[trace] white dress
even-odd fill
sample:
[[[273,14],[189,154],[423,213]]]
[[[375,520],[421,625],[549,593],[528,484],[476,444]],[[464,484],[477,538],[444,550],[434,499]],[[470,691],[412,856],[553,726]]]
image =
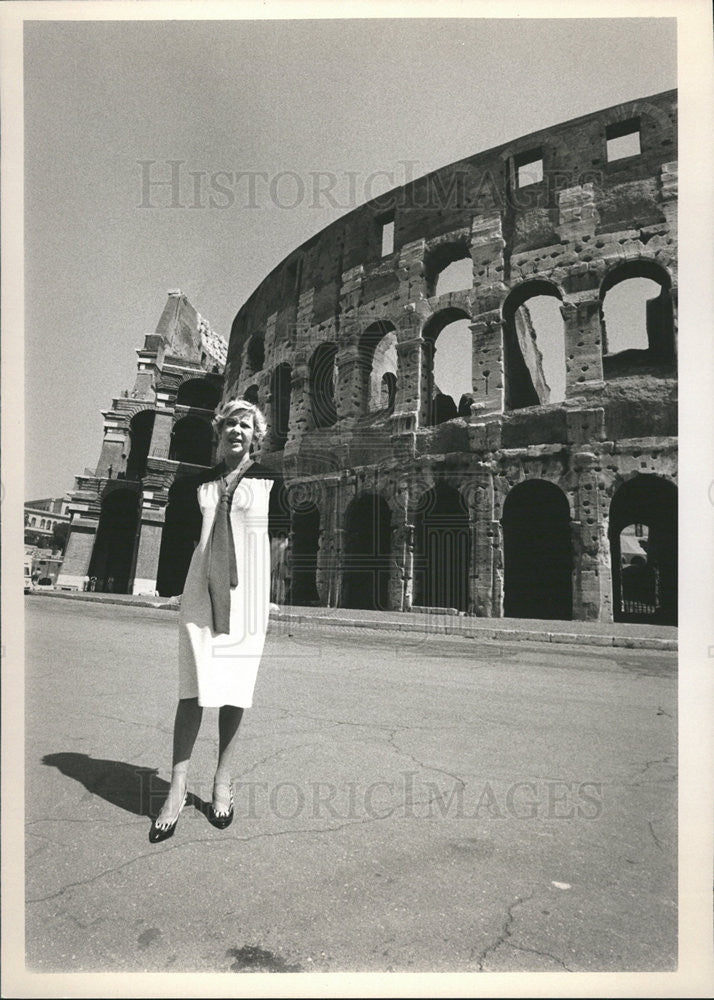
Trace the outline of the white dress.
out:
[[[238,586],[231,589],[230,633],[217,635],[212,629],[212,611],[207,582],[208,545],[221,488],[219,480],[205,483],[198,488],[198,501],[203,516],[200,540],[193,554],[181,601],[179,625],[179,698],[197,698],[200,705],[206,707],[229,705],[251,708],[253,692],[263,650],[268,621],[270,593],[270,552],[268,532],[268,505],[273,481],[250,476],[250,472],[236,487],[231,507],[230,517],[236,556]]]

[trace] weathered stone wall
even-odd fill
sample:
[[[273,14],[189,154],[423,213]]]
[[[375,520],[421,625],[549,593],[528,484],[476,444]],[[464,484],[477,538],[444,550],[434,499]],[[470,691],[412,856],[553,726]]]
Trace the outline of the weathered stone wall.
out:
[[[291,366],[291,398],[287,441],[267,435],[263,461],[281,466],[289,483],[314,485],[322,528],[317,558],[317,587],[322,603],[339,604],[344,583],[345,523],[350,502],[368,492],[384,498],[391,512],[389,605],[404,610],[413,604],[414,564],[420,560],[418,497],[439,482],[459,492],[468,527],[468,613],[497,616],[504,612],[503,506],[511,490],[526,479],[552,483],[567,497],[572,558],[572,614],[576,619],[613,617],[608,524],[609,506],[617,486],[634,474],[676,480],[677,155],[676,92],[668,92],[598,112],[533,134],[446,167],[350,212],[290,254],[259,286],[235,317],[228,349],[225,394],[253,391],[272,422],[271,376],[279,363]],[[523,330],[510,333],[510,319],[531,294],[556,297],[564,323],[565,400],[534,405],[515,402],[515,362],[524,345]],[[608,354],[602,309],[604,293],[620,278],[654,278],[662,290],[648,350]],[[441,328],[456,318],[469,319],[473,348],[463,367],[471,373],[471,391],[453,418],[434,425],[432,353]],[[377,409],[368,348],[376,326],[397,343],[397,386],[393,406]],[[468,255],[474,265],[471,287],[441,295],[433,294],[440,267]],[[639,154],[608,160],[608,140],[627,131],[639,136]],[[322,417],[315,399],[332,391],[315,358],[336,368],[334,399],[325,399]],[[382,224],[394,220],[394,250],[382,257]],[[535,399],[545,397],[535,359],[523,359],[536,384]],[[264,348],[259,369],[251,361],[251,342]],[[542,179],[524,185],[520,174],[529,170]]]
[[[178,480],[212,464],[211,421],[223,387],[222,359],[226,356],[226,345],[180,291],[171,291],[154,333],[148,334],[138,352],[135,386],[114,399],[104,415],[103,441],[97,466],[77,477],[69,504],[72,521],[59,586],[74,589],[92,588],[154,594],[160,577],[163,534],[171,499],[171,489]],[[183,456],[176,440],[176,429],[185,421],[191,421]],[[112,510],[106,503],[118,492],[124,499],[124,505]],[[198,394],[182,396],[190,387],[198,388]],[[128,558],[122,561],[123,550],[128,550]]]

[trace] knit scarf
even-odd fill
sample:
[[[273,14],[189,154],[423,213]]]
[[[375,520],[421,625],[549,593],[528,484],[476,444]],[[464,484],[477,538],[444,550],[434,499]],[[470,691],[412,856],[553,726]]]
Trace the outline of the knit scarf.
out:
[[[207,581],[212,610],[213,630],[216,634],[230,634],[230,589],[238,585],[238,579],[235,549],[230,516],[230,512],[233,496],[238,485],[252,464],[251,461],[228,486],[226,474],[221,475],[219,482],[220,493],[209,541]]]

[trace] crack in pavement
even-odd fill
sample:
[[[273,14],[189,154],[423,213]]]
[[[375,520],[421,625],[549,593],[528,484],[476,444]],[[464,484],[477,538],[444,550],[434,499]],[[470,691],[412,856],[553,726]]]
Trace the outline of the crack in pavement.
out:
[[[484,971],[484,963],[487,955],[492,952],[496,951],[502,944],[507,943],[512,934],[511,930],[514,920],[514,910],[519,906],[524,904],[533,898],[533,892],[525,897],[517,897],[515,901],[509,905],[506,911],[506,918],[503,926],[498,938],[479,953],[476,959],[478,971]],[[469,959],[473,961],[473,954],[474,950],[473,948]]]
[[[648,821],[648,827],[652,837],[657,847],[663,852],[665,850],[661,842],[657,836],[654,830],[652,821]]]
[[[559,958],[551,953],[528,947],[514,944],[510,941],[506,943],[513,949],[523,952],[532,953],[542,957],[549,958],[556,962],[562,967],[564,971],[571,972],[573,971]]]
[[[432,764],[427,764],[416,757],[409,751],[404,750],[398,746],[394,741],[398,732],[405,727],[397,727],[392,730],[387,740],[387,745],[391,746],[397,754],[405,756],[422,769],[437,772],[449,777],[464,788],[466,787],[466,782],[459,776],[445,769]]]
[[[293,752],[320,745],[314,741],[309,742],[282,748],[276,751],[273,751],[261,759],[256,761],[245,770],[239,772],[237,777],[242,778],[254,771],[262,765],[273,759],[278,759],[287,753]]]
[[[293,835],[333,833],[354,826],[363,825],[389,819],[393,813],[386,814],[348,821],[339,825],[313,828],[294,828],[233,838],[241,844],[264,839],[270,839]],[[157,857],[156,851],[139,854],[121,864],[105,869],[86,879],[71,882],[55,892],[45,896],[25,899],[27,904],[46,902],[62,896],[70,889],[91,885],[106,876],[117,873],[130,866],[147,858]],[[203,845],[215,847],[224,847],[226,842],[211,838],[197,837],[164,848],[161,854],[165,855],[192,845]]]
[[[665,757],[646,761],[640,768],[641,769],[635,773],[638,775],[643,775],[651,768],[658,764],[665,764],[673,768],[676,775],[676,765],[673,761],[672,755],[666,755]]]

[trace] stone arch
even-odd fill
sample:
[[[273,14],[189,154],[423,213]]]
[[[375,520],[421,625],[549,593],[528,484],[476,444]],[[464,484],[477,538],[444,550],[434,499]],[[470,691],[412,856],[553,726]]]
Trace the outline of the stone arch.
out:
[[[157,574],[157,591],[162,596],[172,596],[182,593],[186,577],[196,543],[200,537],[202,518],[196,495],[197,483],[194,476],[178,478],[169,489],[160,549]]]
[[[358,346],[362,409],[364,413],[382,411],[393,412],[396,395],[398,364],[397,343],[399,339],[394,324],[388,321],[376,321],[367,328],[360,338]]]
[[[126,419],[130,420],[132,419],[141,413],[149,410],[153,412],[155,408],[155,403],[138,401],[136,402],[131,402],[127,407],[128,400],[122,399],[122,411],[120,416]]]
[[[309,367],[310,401],[313,419],[316,427],[321,428],[331,427],[336,422],[337,416],[335,399],[337,374],[336,365],[337,348],[335,343],[331,341],[320,344],[311,356]]]
[[[605,273],[601,281],[599,294],[604,373],[606,377],[626,372],[627,364],[647,364],[673,361],[675,354],[675,334],[672,280],[669,272],[662,264],[649,258],[638,257],[619,262]],[[625,313],[627,324],[627,333],[619,336],[616,342],[613,333],[613,311],[607,316],[607,296],[619,285],[629,282],[632,292],[630,298],[635,297],[634,286],[638,279],[645,279],[660,287],[660,292],[655,298],[646,298],[646,290],[638,289],[644,314],[640,323]],[[607,320],[612,324],[609,336]]]
[[[209,467],[211,463],[213,440],[213,433],[211,424],[208,420],[196,415],[189,415],[176,421],[172,429],[169,453],[169,459],[183,463]]]
[[[562,294],[557,286],[546,280],[534,279],[523,282],[512,289],[502,304],[504,385],[505,389],[504,407],[510,410],[551,402],[551,392],[545,376],[541,347],[537,339],[537,330],[527,304],[531,300],[555,299],[562,304]],[[547,320],[543,322],[541,337],[553,340],[553,355],[562,371],[557,371],[559,391],[557,395],[561,401],[565,394],[565,334],[562,316],[558,316],[558,326],[549,331]]]
[[[289,363],[285,362],[276,366],[271,376],[270,390],[271,394],[271,429],[273,446],[278,449],[283,448],[288,439],[291,396],[292,368]]]
[[[473,264],[468,245],[465,241],[448,241],[439,244],[427,251],[424,260],[424,275],[427,298],[459,290],[471,289],[473,282]],[[456,280],[449,280],[450,277]]]
[[[422,425],[430,426],[438,424],[458,416],[459,409],[453,397],[441,391],[435,380],[435,359],[437,348],[437,340],[443,331],[452,324],[461,321],[470,321],[471,317],[464,308],[450,306],[431,315],[424,325],[422,332],[422,345],[423,359],[422,368],[420,421]],[[471,335],[467,338],[468,348],[468,356],[463,358],[463,368],[468,374],[464,383],[464,387],[472,387],[471,373],[472,367]]]
[[[261,332],[254,334],[248,341],[246,349],[246,361],[251,374],[256,374],[263,370],[265,359],[265,351],[264,334]]]
[[[130,449],[126,467],[126,480],[141,480],[145,474],[156,412],[152,409],[143,409],[132,417],[129,424]]]
[[[677,513],[678,505],[677,486],[669,479],[653,474],[635,474],[617,487],[611,501],[608,520],[608,533],[610,542],[613,595],[613,616],[615,621],[644,622],[673,625],[677,623],[678,578],[677,573]],[[638,573],[624,573],[628,561],[623,564],[622,533],[631,525],[645,525],[648,529],[643,562],[638,563]]]
[[[136,490],[121,488],[106,492],[101,502],[99,521],[88,572],[89,576],[97,578],[93,590],[104,592],[128,593],[132,574],[139,515],[139,494]]]
[[[342,606],[348,608],[360,608],[386,611],[389,607],[389,582],[391,555],[391,536],[392,524],[391,511],[387,500],[378,492],[364,492],[353,499],[345,511],[342,587]]]
[[[461,490],[439,476],[433,485],[421,493],[413,510],[415,535],[414,588],[413,602],[416,606],[427,607],[454,608],[460,611],[469,611],[469,573],[471,554],[469,515]]]
[[[504,500],[501,522],[503,529],[504,563],[504,617],[571,620],[573,611],[572,586],[573,559],[569,500],[562,489],[547,479],[526,479],[512,488]]]
[[[212,411],[218,406],[220,395],[220,390],[213,380],[202,378],[193,378],[189,377],[182,382],[177,391],[175,404]]]

